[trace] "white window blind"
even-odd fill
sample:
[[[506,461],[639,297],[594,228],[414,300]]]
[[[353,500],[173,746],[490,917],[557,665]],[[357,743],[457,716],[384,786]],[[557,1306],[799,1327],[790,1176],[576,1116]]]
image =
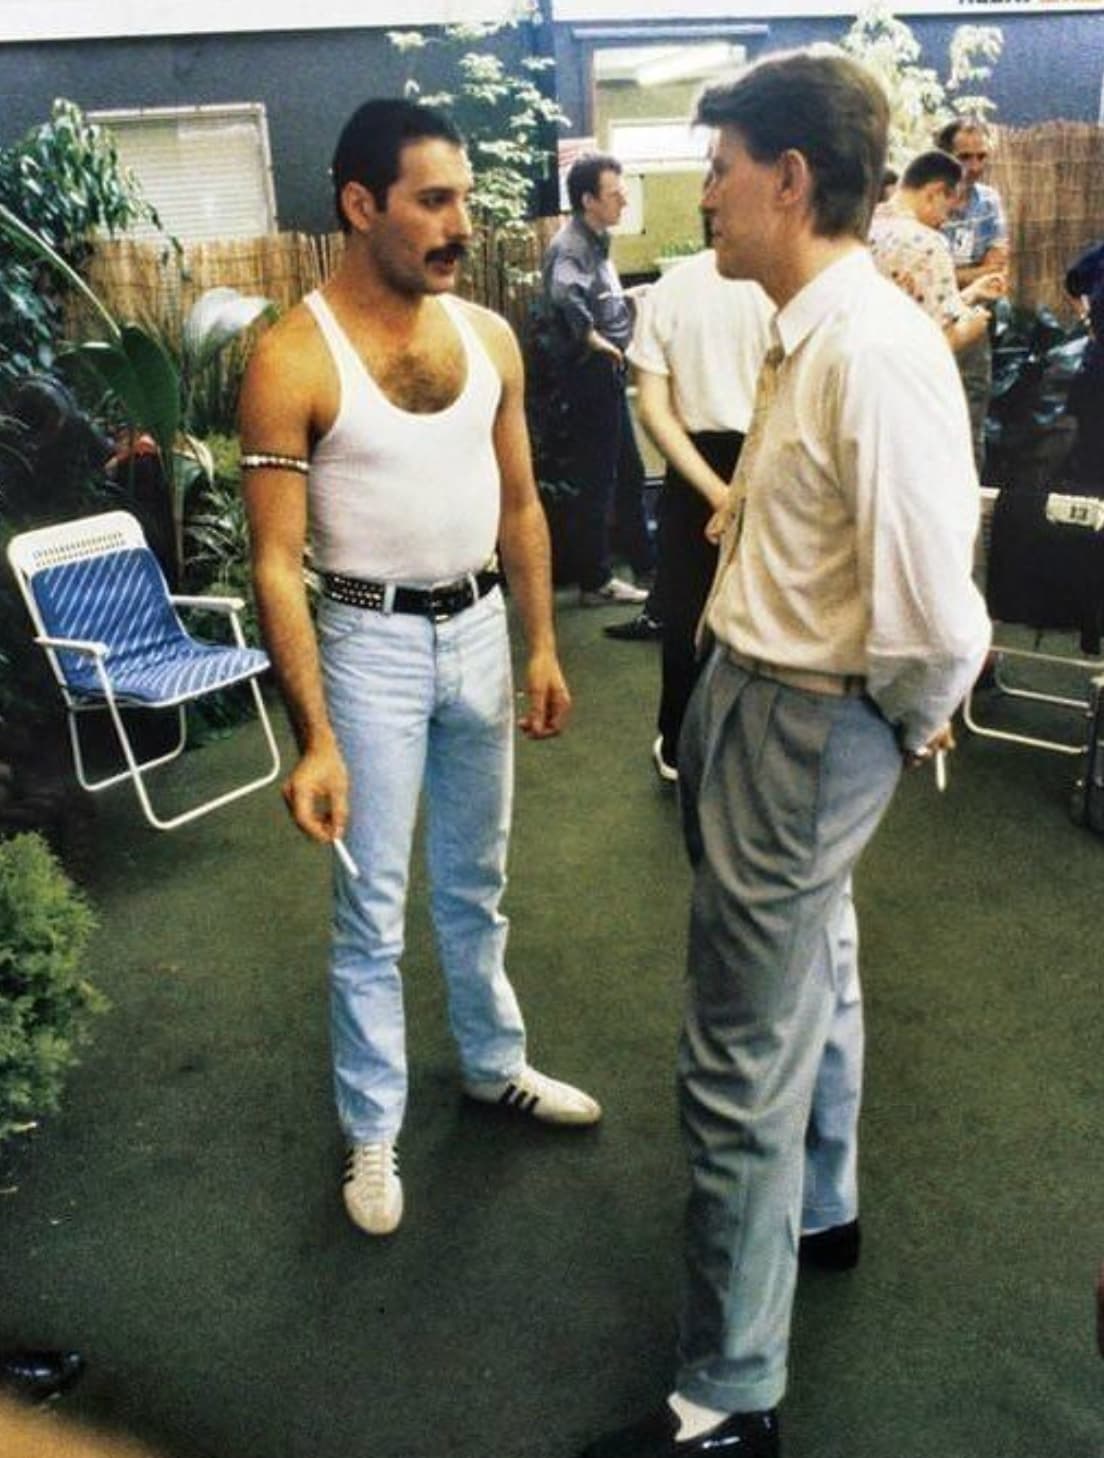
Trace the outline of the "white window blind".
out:
[[[122,162],[133,169],[147,197],[159,213],[164,231],[184,242],[259,236],[277,229],[265,111],[262,104],[97,112],[89,115],[108,126],[115,137]],[[153,228],[135,229],[135,236],[157,236]]]
[[[692,125],[684,117],[676,119],[611,119],[609,125],[609,149],[625,166],[641,172],[660,171],[703,171],[708,159],[710,128]]]

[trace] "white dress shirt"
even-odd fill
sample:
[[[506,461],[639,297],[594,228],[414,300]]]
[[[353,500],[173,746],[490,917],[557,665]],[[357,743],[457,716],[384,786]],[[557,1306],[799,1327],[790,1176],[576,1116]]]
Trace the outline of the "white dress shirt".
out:
[[[979,498],[965,398],[954,360],[938,326],[895,286],[878,274],[866,249],[858,247],[817,275],[777,313],[771,326],[783,354],[768,414],[745,448],[744,509],[734,513],[724,540],[706,619],[718,639],[744,655],[789,667],[866,678],[869,694],[899,731],[903,748],[918,749],[950,718],[980,670],[991,638],[988,615],[971,577],[972,551],[979,520]]]

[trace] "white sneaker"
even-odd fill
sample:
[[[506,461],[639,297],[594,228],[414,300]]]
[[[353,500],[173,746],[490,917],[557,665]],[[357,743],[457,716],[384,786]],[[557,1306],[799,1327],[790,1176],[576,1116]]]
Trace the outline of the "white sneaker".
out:
[[[661,780],[671,783],[678,783],[679,775],[677,767],[668,763],[663,756],[663,738],[660,734],[655,740],[652,747],[652,757],[657,773]]]
[[[397,1229],[403,1214],[403,1190],[398,1174],[398,1153],[393,1141],[354,1144],[347,1152],[343,1181],[343,1198],[349,1216],[358,1227],[372,1235],[387,1235]]]
[[[527,1065],[511,1079],[482,1083],[464,1081],[462,1085],[465,1094],[478,1101],[496,1104],[540,1121],[564,1125],[592,1125],[601,1118],[601,1107],[595,1100],[578,1088],[548,1077]]]
[[[612,575],[601,587],[592,590],[580,589],[580,602],[582,606],[602,606],[610,604],[643,604],[649,595],[647,591]]]

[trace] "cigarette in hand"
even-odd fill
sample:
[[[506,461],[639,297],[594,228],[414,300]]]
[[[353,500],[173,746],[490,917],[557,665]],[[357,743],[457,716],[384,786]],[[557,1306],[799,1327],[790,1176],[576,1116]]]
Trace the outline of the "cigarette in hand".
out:
[[[354,879],[359,879],[359,868],[341,837],[335,837],[332,843],[334,850],[347,873]]]
[[[946,751],[940,749],[935,752],[934,759],[935,780],[937,791],[945,792],[947,784]]]

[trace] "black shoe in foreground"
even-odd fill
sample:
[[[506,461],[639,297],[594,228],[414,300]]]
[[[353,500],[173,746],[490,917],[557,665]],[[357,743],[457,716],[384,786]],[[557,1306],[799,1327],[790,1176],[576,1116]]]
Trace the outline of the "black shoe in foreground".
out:
[[[662,623],[643,609],[636,617],[623,622],[608,625],[603,628],[604,635],[617,641],[658,641],[662,636]]]
[[[666,1404],[634,1425],[600,1437],[582,1450],[578,1458],[780,1458],[779,1424],[777,1410],[733,1414],[718,1426],[696,1438],[680,1442],[674,1437],[680,1424],[672,1409]]]
[[[799,1244],[799,1265],[804,1268],[812,1267],[829,1271],[841,1271],[853,1269],[858,1263],[861,1249],[861,1231],[858,1219],[851,1222],[801,1237]]]
[[[49,1400],[73,1386],[83,1372],[85,1363],[79,1353],[47,1350],[0,1350],[0,1391],[31,1403],[39,1403]]]

